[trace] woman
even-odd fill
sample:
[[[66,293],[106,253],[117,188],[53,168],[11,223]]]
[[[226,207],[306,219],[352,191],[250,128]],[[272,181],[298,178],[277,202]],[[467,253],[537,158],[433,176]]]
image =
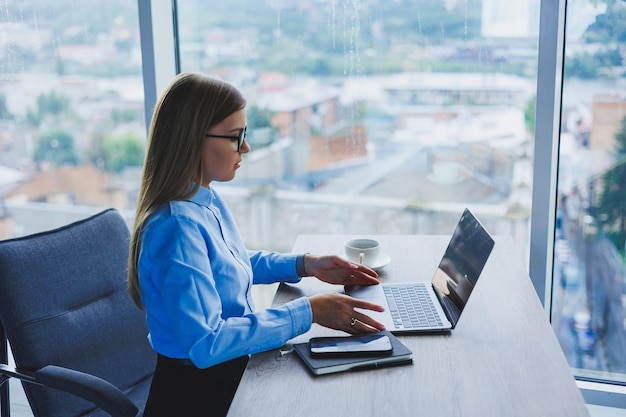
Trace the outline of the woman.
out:
[[[312,322],[351,333],[372,332],[385,329],[383,325],[355,308],[382,312],[382,307],[338,293],[323,294],[297,299],[280,307],[254,312],[250,286],[258,283],[297,282],[304,276],[312,276],[333,284],[377,284],[377,272],[335,256],[296,255],[264,251],[247,251],[232,216],[221,197],[211,186],[212,182],[231,181],[250,147],[246,141],[246,102],[240,93],[229,84],[197,73],[182,73],[173,80],[160,97],[153,114],[129,258],[129,289],[136,304],[145,310],[150,342],[159,356],[144,416],[199,415],[225,415],[247,362],[248,355],[282,346],[286,341],[309,330]]]

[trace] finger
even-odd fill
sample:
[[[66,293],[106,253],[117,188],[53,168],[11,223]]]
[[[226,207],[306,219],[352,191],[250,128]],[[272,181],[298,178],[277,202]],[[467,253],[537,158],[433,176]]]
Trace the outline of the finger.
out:
[[[355,271],[351,273],[343,283],[345,285],[376,285],[380,283],[380,282],[376,276],[369,275],[364,272]]]
[[[355,272],[356,275],[356,273],[368,276],[378,277],[378,273],[374,270],[362,264],[355,263],[350,261],[345,260],[343,261],[347,263],[346,267],[352,268]]]
[[[356,263],[347,259],[340,257],[336,257],[335,261],[335,265],[345,268],[349,268],[354,270],[363,272],[371,276],[377,277],[378,275],[376,271],[362,264]]]
[[[363,273],[356,272],[350,275],[350,285],[375,285],[380,283],[376,276],[373,276]]]
[[[353,334],[358,333],[358,327],[357,329],[358,323],[358,322],[356,318],[352,317],[351,319],[352,320],[348,322],[344,329],[347,332]]]
[[[360,272],[369,276],[376,277],[378,277],[378,273],[374,270],[369,267],[366,266],[361,264],[358,264],[357,266],[358,268],[356,269]]]
[[[376,331],[381,331],[386,329],[384,325],[371,317],[365,314],[355,312],[355,326],[352,327],[357,327],[357,330],[361,328],[366,329],[373,332]]]
[[[358,308],[380,312],[381,312],[385,311],[384,307],[381,305],[370,302],[365,300],[353,299],[352,298],[352,302],[353,308]]]
[[[369,317],[365,317],[365,321],[360,320],[355,317],[350,323],[350,327],[347,331],[352,334],[363,333],[371,333],[380,331],[385,330],[385,326],[375,320],[371,320]],[[372,321],[375,325],[371,325],[367,322]]]

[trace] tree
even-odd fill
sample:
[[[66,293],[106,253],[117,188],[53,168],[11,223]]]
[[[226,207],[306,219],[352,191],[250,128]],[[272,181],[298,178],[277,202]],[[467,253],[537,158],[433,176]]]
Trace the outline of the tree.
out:
[[[591,54],[586,53],[573,56],[566,60],[564,73],[566,78],[569,77],[576,77],[584,79],[593,79],[597,78],[598,69],[601,67],[598,62]]]
[[[112,122],[116,125],[124,123],[130,123],[139,119],[141,115],[138,115],[136,111],[132,110],[125,110],[113,109],[111,112],[111,118]]]
[[[54,91],[52,91],[48,94],[40,94],[37,99],[37,104],[39,113],[43,115],[48,114],[56,117],[66,111],[69,107],[69,99],[65,96]]]
[[[622,43],[626,41],[626,7],[624,7],[622,2],[615,1],[613,2],[608,2],[608,7],[605,13],[598,15],[594,23],[590,25],[585,34],[586,42],[611,43]]]
[[[118,173],[127,167],[139,167],[143,165],[144,151],[144,145],[141,139],[131,134],[119,136],[107,136],[102,139],[102,149],[98,152],[104,163],[104,168],[108,171]]]
[[[31,124],[35,126],[39,125],[46,115],[51,115],[56,119],[60,115],[68,111],[70,104],[69,98],[62,94],[52,91],[47,94],[40,94],[37,98],[37,110],[27,109],[27,119]]]
[[[12,119],[15,117],[9,112],[6,101],[6,97],[3,93],[1,96],[0,94],[0,119]]]
[[[599,182],[601,186],[597,202],[594,206],[592,213],[601,225],[603,230],[621,252],[624,253],[626,241],[626,117],[623,117],[620,128],[615,135],[615,147],[614,154],[616,162],[610,169],[601,175]]]
[[[271,111],[264,109],[260,109],[258,106],[250,105],[247,111],[247,122],[249,128],[256,128],[271,127],[271,118],[273,117],[273,113]]]
[[[261,109],[257,106],[251,105],[247,112],[248,132],[247,139],[246,139],[251,146],[257,148],[267,146],[273,142],[276,134],[276,129],[271,124],[271,120],[274,114],[270,111],[265,109]]]
[[[41,136],[37,144],[34,154],[34,160],[37,162],[47,161],[57,166],[68,165],[76,165],[79,159],[74,144],[74,140],[72,136],[66,132],[61,130],[57,130]]]
[[[528,131],[534,134],[536,121],[536,99],[533,98],[527,102],[526,106],[524,110],[525,118],[525,123]]]

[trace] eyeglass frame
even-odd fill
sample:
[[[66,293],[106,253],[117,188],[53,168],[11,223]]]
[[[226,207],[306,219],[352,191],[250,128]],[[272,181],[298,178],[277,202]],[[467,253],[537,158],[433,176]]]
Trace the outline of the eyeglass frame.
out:
[[[224,138],[224,139],[237,140],[237,147],[236,152],[239,153],[243,144],[243,143],[246,139],[247,133],[247,126],[246,124],[238,136],[217,135],[209,134],[205,134],[205,137]]]

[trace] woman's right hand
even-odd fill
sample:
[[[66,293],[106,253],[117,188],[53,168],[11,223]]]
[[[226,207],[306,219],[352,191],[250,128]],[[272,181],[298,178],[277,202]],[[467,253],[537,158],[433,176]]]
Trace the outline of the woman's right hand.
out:
[[[354,309],[357,308],[381,312],[385,309],[379,305],[338,293],[325,293],[309,297],[310,302],[313,314],[313,322],[332,329],[341,330],[351,334],[374,332],[385,330],[384,325],[365,314]]]

